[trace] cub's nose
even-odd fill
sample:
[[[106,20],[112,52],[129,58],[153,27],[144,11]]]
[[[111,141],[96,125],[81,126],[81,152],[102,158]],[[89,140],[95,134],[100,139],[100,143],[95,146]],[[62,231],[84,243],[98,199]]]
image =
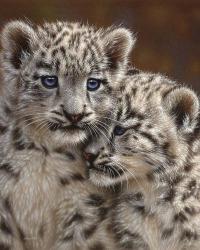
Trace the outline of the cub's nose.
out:
[[[83,155],[86,161],[90,162],[90,163],[94,162],[98,155],[99,154],[87,153],[89,152],[84,152]]]
[[[75,114],[71,114],[67,112],[67,111],[63,109],[63,112],[65,116],[69,121],[73,123],[77,123],[83,119],[84,115],[84,113]]]

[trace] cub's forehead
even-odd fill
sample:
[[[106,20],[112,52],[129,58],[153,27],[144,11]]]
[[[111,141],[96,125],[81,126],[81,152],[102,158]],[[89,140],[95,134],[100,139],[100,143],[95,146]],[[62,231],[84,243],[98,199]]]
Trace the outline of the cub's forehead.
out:
[[[117,118],[116,119],[120,122],[127,125],[132,125],[130,124],[139,122],[146,123],[147,123],[151,121],[156,121],[162,113],[163,112],[162,97],[162,91],[158,91],[156,92],[153,84],[149,83],[150,84],[140,85],[136,83],[138,82],[131,82],[131,84],[128,83],[125,87],[121,95],[122,96],[118,98],[117,114]]]
[[[42,57],[42,60],[56,66],[57,71],[67,71],[70,73],[79,72],[83,74],[87,74],[93,72],[93,71],[97,72],[102,71],[107,68],[107,60],[104,54],[102,45],[101,38],[103,34],[102,30],[98,30],[91,26],[83,25],[79,23],[58,22],[56,23],[46,23],[42,26],[38,26],[37,31],[39,42],[39,52],[36,57]]]

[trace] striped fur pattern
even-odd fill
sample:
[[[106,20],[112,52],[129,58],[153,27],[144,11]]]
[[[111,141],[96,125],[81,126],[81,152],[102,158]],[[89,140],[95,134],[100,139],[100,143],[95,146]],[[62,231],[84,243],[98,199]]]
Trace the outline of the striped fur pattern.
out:
[[[189,249],[196,250],[200,249],[200,162],[199,125],[199,100],[193,91],[170,80],[160,75],[141,73],[126,78],[122,87],[123,96],[119,98],[118,107],[118,113],[110,128],[108,135],[109,142],[103,138],[93,142],[86,150],[88,165],[89,179],[98,186],[107,186],[118,187],[121,191],[113,203],[111,219],[113,224],[113,230],[120,249],[159,250],[184,250]]]
[[[124,74],[128,59],[128,55],[134,42],[131,33],[123,28],[111,28],[104,30],[77,23],[60,22],[52,23],[46,23],[42,26],[36,26],[19,21],[15,21],[7,24],[2,32],[2,45],[1,62],[4,83],[2,83],[3,95],[0,102],[0,250],[32,250],[97,249],[102,250],[107,241],[109,249],[115,249],[109,233],[108,212],[109,200],[107,192],[100,191],[87,181],[84,172],[84,163],[80,156],[80,143],[87,139],[91,130],[104,125],[103,120],[113,115],[114,99],[114,87],[118,85]],[[88,78],[97,79],[94,83],[99,83],[99,89],[95,91],[87,90],[86,85]]]

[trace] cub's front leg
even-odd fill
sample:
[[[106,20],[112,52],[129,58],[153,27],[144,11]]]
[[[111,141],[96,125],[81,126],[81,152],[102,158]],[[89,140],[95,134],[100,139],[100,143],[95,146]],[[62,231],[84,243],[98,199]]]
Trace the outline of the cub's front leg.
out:
[[[117,250],[112,232],[110,228],[110,202],[107,198],[106,194],[102,194],[99,190],[95,190],[94,186],[87,185],[86,180],[82,186],[77,184],[73,188],[73,195],[70,196],[70,198],[65,198],[60,205],[57,214],[57,240],[55,246],[52,250],[64,250],[68,249],[73,250],[91,250],[104,249]]]
[[[23,233],[21,232],[20,231],[15,224],[15,221],[12,215],[12,212],[10,208],[9,202],[6,200],[0,199],[0,250],[24,250],[23,243]]]

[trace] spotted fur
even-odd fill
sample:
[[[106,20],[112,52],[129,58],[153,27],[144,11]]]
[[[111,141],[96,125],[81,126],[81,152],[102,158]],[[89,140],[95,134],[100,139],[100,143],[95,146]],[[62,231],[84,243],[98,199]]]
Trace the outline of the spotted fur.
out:
[[[107,225],[107,201],[101,204],[101,192],[85,180],[84,171],[84,163],[79,155],[80,143],[86,140],[92,130],[102,129],[104,123],[113,113],[115,89],[126,71],[128,56],[134,41],[130,32],[123,28],[110,28],[105,30],[77,23],[62,22],[46,23],[41,26],[36,26],[19,21],[15,21],[7,24],[2,32],[2,44],[1,63],[3,79],[2,87],[3,93],[0,102],[0,218],[0,250],[37,250],[86,249],[103,248],[106,237],[109,237],[108,246],[113,244],[106,229]],[[97,78],[101,83],[99,90],[91,93],[86,90],[86,83],[88,78]],[[51,89],[47,88],[41,83],[45,75],[58,79],[58,87]],[[96,194],[100,195],[99,202]],[[103,199],[107,199],[106,192]],[[9,206],[2,206],[6,202]],[[94,199],[90,201],[92,194]]]
[[[131,50],[134,40],[130,32],[124,28],[118,28],[98,29],[78,23],[59,22],[53,23],[46,23],[42,26],[33,26],[19,21],[15,21],[6,25],[2,33],[2,61],[4,81],[7,88],[4,94],[12,103],[15,113],[21,116],[25,113],[21,120],[35,121],[29,128],[35,127],[43,121],[47,124],[49,129],[41,126],[39,136],[44,140],[51,139],[46,143],[52,143],[64,141],[72,144],[76,144],[86,139],[91,130],[102,128],[103,124],[113,113],[115,89],[127,70],[128,56]],[[58,79],[58,87],[55,89],[46,89],[41,83],[41,76],[56,76]],[[87,80],[93,78],[98,79],[101,83],[100,87],[97,91],[89,92],[86,87]],[[81,118],[73,123],[72,117],[78,117]]]
[[[119,186],[121,192],[118,197],[113,203],[112,216],[113,229],[118,243],[121,249],[160,250],[184,250],[189,249],[196,250],[200,248],[200,179],[199,114],[199,101],[196,95],[192,90],[177,84],[162,76],[142,72],[124,79],[123,96],[119,98],[118,107],[118,113],[110,128],[108,135],[109,143],[102,138],[88,146],[86,153],[88,163],[89,179],[98,186]]]

